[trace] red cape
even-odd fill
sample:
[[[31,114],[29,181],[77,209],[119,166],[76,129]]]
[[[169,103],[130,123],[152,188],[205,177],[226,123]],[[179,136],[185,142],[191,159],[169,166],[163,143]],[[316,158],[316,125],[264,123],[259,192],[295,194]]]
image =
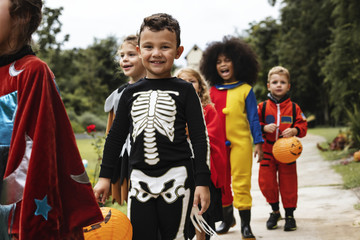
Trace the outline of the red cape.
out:
[[[7,165],[4,180],[18,168],[23,159],[26,145],[25,136],[32,140],[32,149],[28,164],[28,168],[21,201],[17,203],[17,210],[13,230],[18,231],[20,239],[60,239],[67,236],[74,230],[103,220],[102,214],[95,199],[90,182],[86,181],[87,176],[84,169],[71,126],[62,101],[56,87],[53,74],[46,64],[34,56],[28,55],[16,61],[14,67],[10,64],[0,68],[0,97],[16,91],[18,103],[11,140]],[[77,178],[72,176],[81,175],[84,182],[73,180]]]

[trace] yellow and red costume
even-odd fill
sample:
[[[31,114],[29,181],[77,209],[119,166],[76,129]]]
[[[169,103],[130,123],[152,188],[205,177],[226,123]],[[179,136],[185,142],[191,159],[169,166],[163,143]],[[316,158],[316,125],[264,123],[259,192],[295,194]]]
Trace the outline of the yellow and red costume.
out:
[[[291,101],[288,95],[278,101],[269,94],[269,99],[266,101],[259,104],[258,111],[260,122],[262,129],[265,125],[273,123],[277,124],[277,129],[272,133],[263,133],[263,137],[265,140],[263,147],[264,157],[260,164],[259,175],[259,185],[262,192],[268,203],[275,203],[279,202],[279,191],[280,191],[282,202],[284,208],[296,208],[298,198],[297,193],[298,187],[297,180],[296,161],[288,164],[281,163],[275,159],[272,153],[273,144],[281,136],[281,132],[288,128],[296,128],[298,131],[297,137],[304,137],[307,132],[307,122],[305,117],[299,106]]]
[[[254,92],[249,84],[239,81],[232,83],[213,86],[210,90],[211,99],[219,115],[221,127],[225,134],[225,139],[223,139],[227,147],[226,156],[226,175],[224,191],[222,197],[222,203],[224,207],[234,203],[235,208],[242,210],[247,210],[251,209],[252,203],[252,198],[250,192],[251,184],[252,154],[252,143],[256,144],[263,143],[262,135],[257,112],[257,104]],[[234,198],[231,191],[231,184],[234,196]]]

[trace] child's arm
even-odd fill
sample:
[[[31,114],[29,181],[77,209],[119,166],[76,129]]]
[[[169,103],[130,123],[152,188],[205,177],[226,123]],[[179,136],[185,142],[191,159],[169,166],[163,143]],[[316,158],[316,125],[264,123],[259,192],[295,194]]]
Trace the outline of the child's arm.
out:
[[[194,175],[196,188],[195,192],[194,201],[194,205],[200,203],[202,208],[200,212],[201,214],[206,211],[210,203],[209,185],[210,183],[210,172],[208,164],[210,164],[210,149],[209,140],[206,127],[203,115],[203,110],[199,99],[193,87],[189,84],[186,98],[186,102],[185,111],[187,124],[188,126],[189,136],[192,146],[194,154]]]
[[[255,159],[258,155],[258,161],[256,162],[261,162],[263,158],[262,143],[257,143],[259,144],[255,144],[254,151],[254,157]]]
[[[264,125],[263,129],[265,133],[272,133],[277,129],[277,125],[274,123],[270,123],[272,124]]]
[[[202,215],[208,208],[210,204],[210,194],[209,187],[205,186],[197,186],[195,189],[194,199],[193,204],[194,207],[197,207],[200,202],[201,206],[201,210],[199,211],[199,215]]]
[[[249,92],[248,96],[246,97],[245,104],[247,115],[248,120],[250,127],[251,132],[255,146],[254,153],[254,157],[258,157],[258,162],[260,162],[261,161],[263,157],[262,144],[264,141],[262,137],[261,127],[260,124],[258,112],[257,103],[255,95],[252,89]]]
[[[295,122],[293,128],[288,128],[283,131],[282,134],[283,137],[289,137],[296,136],[301,138],[302,137],[306,136],[307,130],[307,123],[306,118],[299,106],[296,104],[295,103],[296,109],[296,117]]]
[[[286,138],[292,137],[297,135],[298,133],[298,132],[297,128],[288,128],[284,130],[281,135]]]
[[[106,200],[107,200],[109,196],[110,184],[110,179],[108,178],[104,178],[100,177],[98,181],[93,190],[95,195],[96,201],[97,199],[99,203],[100,202],[104,204]]]
[[[105,201],[109,196],[110,186],[110,182],[113,175],[113,171],[116,164],[116,162],[119,158],[122,148],[118,146],[123,146],[127,137],[129,130],[129,126],[130,122],[127,116],[128,116],[127,111],[128,112],[124,98],[121,98],[118,107],[115,118],[105,142],[99,180],[94,189],[94,193],[97,200],[102,203],[105,203]]]

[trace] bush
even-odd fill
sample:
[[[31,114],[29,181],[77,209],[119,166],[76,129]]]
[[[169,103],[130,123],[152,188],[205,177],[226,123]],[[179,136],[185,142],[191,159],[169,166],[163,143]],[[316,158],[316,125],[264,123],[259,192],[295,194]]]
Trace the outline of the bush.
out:
[[[75,120],[70,120],[71,125],[74,132],[75,133],[84,133],[85,129],[80,123]]]
[[[348,124],[351,135],[351,139],[353,147],[358,148],[360,148],[360,112],[358,107],[357,104],[353,104],[353,109],[347,109],[346,111],[348,119],[349,119]]]
[[[78,120],[81,125],[84,129],[89,125],[94,124],[96,125],[96,130],[99,131],[105,131],[106,129],[107,121],[106,116],[100,116],[96,115],[93,113],[89,112],[85,112],[85,113],[78,117]]]

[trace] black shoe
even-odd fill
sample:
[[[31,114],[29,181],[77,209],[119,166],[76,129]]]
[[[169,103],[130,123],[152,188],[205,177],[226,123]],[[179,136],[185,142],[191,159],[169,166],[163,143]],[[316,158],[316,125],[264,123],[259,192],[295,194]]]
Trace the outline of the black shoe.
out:
[[[290,216],[289,216],[285,218],[285,222],[284,231],[295,231],[297,229],[296,222],[294,218]]]
[[[272,212],[271,214],[270,212],[270,216],[267,222],[266,223],[267,229],[272,230],[272,229],[276,229],[278,227],[277,223],[280,219],[281,221],[281,217],[280,213],[276,213]]]
[[[253,240],[255,240],[256,239],[252,232],[250,225],[251,217],[251,210],[239,210],[239,213],[241,221],[241,229],[242,239]]]
[[[236,222],[234,217],[233,220],[230,224],[228,224],[224,221],[222,221],[220,225],[218,225],[220,226],[216,228],[216,233],[219,234],[224,234],[228,232],[231,227],[235,226]]]
[[[215,229],[216,233],[220,234],[224,234],[228,232],[231,227],[235,226],[236,222],[233,212],[233,205],[229,205],[231,206],[223,207],[222,212],[223,210],[223,220],[220,225],[220,226]]]
[[[250,225],[245,225],[241,227],[241,229],[242,239],[253,240],[255,240],[256,239],[252,232]]]

